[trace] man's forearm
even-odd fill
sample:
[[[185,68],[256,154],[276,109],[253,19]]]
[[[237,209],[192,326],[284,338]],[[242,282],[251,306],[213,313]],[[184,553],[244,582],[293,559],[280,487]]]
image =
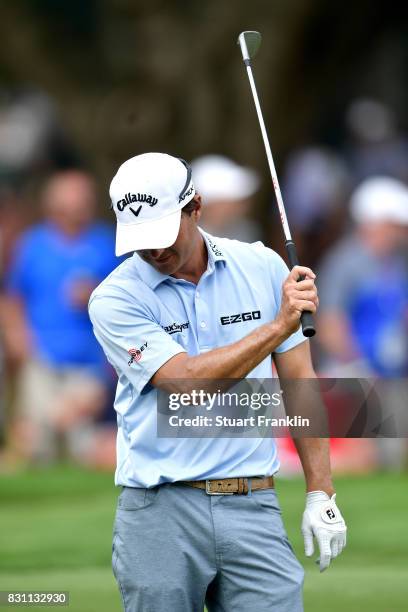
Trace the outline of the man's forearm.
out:
[[[219,380],[242,379],[277,348],[289,335],[277,322],[273,321],[258,328],[240,340],[232,344],[209,351],[196,356],[190,356],[185,353],[177,355],[158,370],[152,380],[153,384],[171,392],[178,391],[189,392],[189,388],[194,380],[208,381],[206,386],[211,390],[213,385],[219,389]]]
[[[306,430],[295,428],[291,428],[293,438],[303,469],[305,476],[307,491],[322,490],[329,494],[334,492],[331,476],[329,440],[329,427],[326,410],[323,402],[317,377],[312,364],[310,349],[307,343],[303,343],[290,351],[274,355],[275,363],[283,392],[285,411],[289,417],[297,415],[310,420],[312,435],[325,437],[297,437],[297,432],[301,435]]]
[[[299,438],[294,440],[295,445],[304,471],[307,492],[318,490],[324,491],[330,496],[334,494],[334,489],[331,475],[329,439],[325,438]]]
[[[243,378],[277,348],[288,337],[277,323],[273,322],[261,326],[237,342],[193,357],[189,357],[185,367],[189,378],[215,379],[232,378]]]

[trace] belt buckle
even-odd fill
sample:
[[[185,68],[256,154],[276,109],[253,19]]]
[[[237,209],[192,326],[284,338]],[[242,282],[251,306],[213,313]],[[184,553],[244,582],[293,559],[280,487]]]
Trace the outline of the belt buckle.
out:
[[[214,492],[210,490],[210,486],[211,480],[206,480],[206,494],[213,496],[219,496],[230,495],[234,495],[234,492]]]

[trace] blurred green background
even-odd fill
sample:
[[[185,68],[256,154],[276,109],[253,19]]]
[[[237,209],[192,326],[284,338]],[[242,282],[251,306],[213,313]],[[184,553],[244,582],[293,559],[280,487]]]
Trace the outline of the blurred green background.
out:
[[[111,474],[81,470],[75,467],[61,466],[44,470],[36,470],[0,477],[0,521],[1,527],[0,589],[70,590],[70,612],[118,612],[122,609],[110,565],[111,532],[117,491],[113,485]],[[305,591],[305,611],[359,612],[368,609],[372,612],[402,612],[407,609],[408,593],[408,531],[407,527],[408,476],[400,474],[378,474],[363,477],[336,477],[338,501],[349,526],[347,549],[324,574],[320,574],[313,561],[304,557],[300,532],[300,524],[304,501],[303,483],[300,478],[278,480],[278,492],[287,530],[298,557],[306,568]]]

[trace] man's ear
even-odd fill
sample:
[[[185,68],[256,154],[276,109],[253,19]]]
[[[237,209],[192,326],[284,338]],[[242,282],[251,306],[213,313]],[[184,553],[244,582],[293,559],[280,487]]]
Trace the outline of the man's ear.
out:
[[[196,193],[192,200],[196,203],[196,207],[193,214],[196,221],[197,222],[198,222],[201,216],[202,210],[202,200],[200,194]]]

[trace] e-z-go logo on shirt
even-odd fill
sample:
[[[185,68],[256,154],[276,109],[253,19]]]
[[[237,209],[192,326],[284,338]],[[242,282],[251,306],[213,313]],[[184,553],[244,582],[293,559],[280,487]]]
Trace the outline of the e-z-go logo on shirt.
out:
[[[129,367],[132,363],[140,361],[142,357],[142,353],[147,347],[147,340],[139,349],[133,348],[129,349],[128,352],[131,358],[128,362]]]
[[[251,311],[227,316],[220,317],[221,325],[227,325],[235,323],[261,319],[261,314],[260,310]]]
[[[166,326],[163,326],[164,331],[165,331],[171,335],[182,331],[189,328],[189,321],[182,323],[174,323],[170,325]]]

